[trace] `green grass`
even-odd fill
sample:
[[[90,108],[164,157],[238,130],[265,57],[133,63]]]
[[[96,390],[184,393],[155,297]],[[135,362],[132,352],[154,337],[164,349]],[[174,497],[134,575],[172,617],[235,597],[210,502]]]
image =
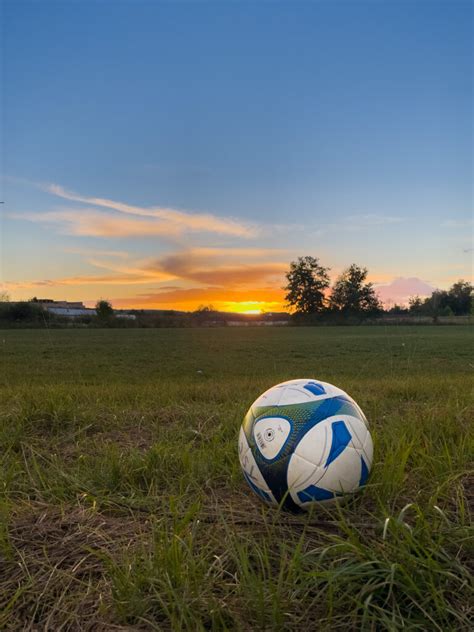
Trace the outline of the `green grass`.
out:
[[[471,518],[473,498],[473,340],[471,327],[411,327],[406,326],[260,329],[106,330],[34,330],[0,331],[0,629],[149,630],[469,630],[473,623],[472,560],[474,556]],[[262,506],[252,495],[242,477],[236,451],[238,428],[247,408],[262,391],[278,382],[299,377],[316,377],[339,385],[357,400],[369,419],[375,444],[374,464],[368,487],[349,504],[297,518]]]

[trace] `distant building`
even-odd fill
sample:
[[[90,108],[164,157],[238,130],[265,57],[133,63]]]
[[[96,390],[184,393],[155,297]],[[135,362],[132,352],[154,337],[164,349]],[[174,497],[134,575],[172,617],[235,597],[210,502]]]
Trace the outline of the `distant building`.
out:
[[[83,303],[79,301],[74,302],[66,301],[56,301],[52,299],[39,299],[35,298],[30,301],[39,304],[45,308],[49,308],[53,307],[56,308],[79,309],[87,309]]]
[[[57,301],[50,299],[39,299],[35,298],[31,302],[41,305],[42,308],[49,312],[59,316],[75,318],[75,317],[96,315],[95,309],[88,308],[80,301],[73,302],[67,301]]]
[[[73,318],[87,316],[95,316],[97,311],[93,308],[88,308],[80,301],[73,302],[69,301],[56,301],[51,299],[43,298],[38,299],[34,298],[31,302],[38,304],[47,311],[58,316]],[[136,320],[136,315],[128,313],[127,311],[119,311],[114,313],[116,318],[130,320]]]
[[[136,320],[136,315],[125,312],[115,312],[115,317],[119,319]]]
[[[84,307],[82,308],[72,308],[64,307],[49,306],[45,307],[46,311],[59,316],[69,317],[73,318],[83,316],[92,316],[96,315],[96,310],[94,309]]]

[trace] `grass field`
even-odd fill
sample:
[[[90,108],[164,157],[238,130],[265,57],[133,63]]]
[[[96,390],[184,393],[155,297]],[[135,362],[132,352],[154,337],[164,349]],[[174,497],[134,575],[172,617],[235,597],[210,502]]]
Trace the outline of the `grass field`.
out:
[[[0,331],[0,404],[0,628],[16,630],[378,630],[467,630],[473,627],[473,545],[471,519],[473,500],[473,335],[470,327],[405,327],[113,330],[48,330]],[[299,517],[268,509],[253,497],[241,474],[235,445],[241,420],[252,401],[269,386],[296,377],[314,377],[334,383],[353,395],[369,417],[375,444],[374,466],[367,487],[351,504]]]

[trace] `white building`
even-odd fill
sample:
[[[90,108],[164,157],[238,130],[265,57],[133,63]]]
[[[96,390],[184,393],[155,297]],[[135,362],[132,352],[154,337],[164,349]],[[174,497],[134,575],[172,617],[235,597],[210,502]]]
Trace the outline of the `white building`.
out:
[[[84,307],[82,308],[54,307],[56,306],[43,306],[47,311],[56,315],[66,317],[71,317],[71,318],[83,316],[91,316],[96,315],[96,310],[94,309]]]

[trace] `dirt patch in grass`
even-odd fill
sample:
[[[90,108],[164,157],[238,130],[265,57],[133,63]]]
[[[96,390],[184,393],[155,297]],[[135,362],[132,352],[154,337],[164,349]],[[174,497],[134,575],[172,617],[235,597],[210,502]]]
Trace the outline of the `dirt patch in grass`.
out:
[[[56,444],[55,449],[65,463],[70,463],[85,453],[89,456],[102,453],[106,449],[113,446],[121,450],[128,452],[134,450],[144,453],[151,447],[156,440],[153,429],[142,425],[133,425],[135,426],[119,427],[115,429],[97,430],[86,431],[79,442],[76,437],[67,438],[62,440]]]
[[[120,428],[116,430],[107,430],[94,433],[90,438],[91,444],[88,449],[89,454],[93,453],[93,444],[102,450],[109,446],[115,446],[126,451],[135,450],[141,452],[146,452],[153,444],[156,440],[152,429],[145,426],[136,425],[128,427]]]
[[[311,545],[316,542],[320,544],[325,541],[326,537],[333,534],[342,535],[341,525],[335,507],[329,508],[321,507],[310,515],[305,512],[298,514],[294,514],[279,510],[265,505],[244,488],[231,494],[226,490],[216,490],[205,499],[199,515],[200,520],[213,526],[214,531],[225,530],[230,526],[237,528],[239,532],[272,533],[283,538],[297,539],[304,531],[307,540]],[[367,532],[373,532],[373,524],[367,512],[357,511],[357,505],[354,514],[345,513],[352,525]]]
[[[105,575],[108,559],[147,539],[147,521],[138,522],[131,517],[100,514],[93,509],[79,506],[52,506],[40,503],[22,506],[10,518],[6,543],[1,553],[0,576],[0,627],[12,630],[87,630],[114,629],[111,608],[111,589]]]

